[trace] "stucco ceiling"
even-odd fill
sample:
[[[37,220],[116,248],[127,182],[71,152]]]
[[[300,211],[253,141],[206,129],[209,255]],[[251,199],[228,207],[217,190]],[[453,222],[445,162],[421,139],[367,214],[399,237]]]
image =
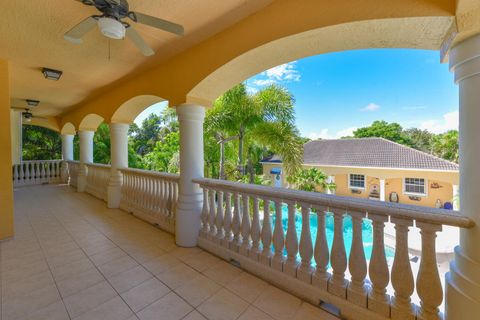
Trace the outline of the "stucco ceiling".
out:
[[[63,40],[63,34],[76,24],[90,15],[99,13],[95,8],[86,6],[74,0],[17,0],[2,2],[2,17],[0,21],[0,58],[8,60],[10,67],[12,107],[24,107],[26,98],[41,100],[40,105],[33,110],[35,114],[53,116],[60,114],[70,107],[90,98],[103,87],[124,78],[147,69],[221,31],[238,21],[268,5],[272,0],[129,0],[130,10],[142,12],[181,24],[185,27],[185,37],[179,37],[144,25],[133,25],[156,52],[153,57],[144,57],[129,40],[111,40],[109,57],[109,40],[101,35],[96,28],[84,36],[84,44],[76,45]],[[45,80],[40,70],[43,66],[64,71],[61,81]]]

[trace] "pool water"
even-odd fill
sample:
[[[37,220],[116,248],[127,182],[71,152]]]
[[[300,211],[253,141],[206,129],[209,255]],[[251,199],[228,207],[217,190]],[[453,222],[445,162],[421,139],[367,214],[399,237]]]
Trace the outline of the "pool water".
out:
[[[371,221],[365,218],[362,224],[362,234],[364,251],[367,262],[371,258],[373,246],[373,229]],[[343,227],[344,239],[346,254],[348,259],[351,250],[353,234],[352,225],[352,220],[350,216],[345,216],[343,222]],[[330,253],[332,248],[334,233],[334,221],[333,214],[327,214],[326,219],[326,235],[328,247]],[[317,230],[317,215],[313,213],[314,214],[310,214],[310,226],[313,246],[315,245]],[[297,211],[295,218],[295,222],[298,239],[300,240],[302,225],[302,215]],[[282,210],[283,214],[282,224],[285,232],[287,231],[288,221],[288,209],[285,205]],[[387,260],[392,260],[395,252],[393,248],[385,246],[385,252]],[[272,213],[272,223],[275,224],[275,215]]]

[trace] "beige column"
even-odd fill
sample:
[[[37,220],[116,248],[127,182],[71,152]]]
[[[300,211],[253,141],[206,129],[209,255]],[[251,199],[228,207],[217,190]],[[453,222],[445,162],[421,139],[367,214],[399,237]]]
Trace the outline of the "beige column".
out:
[[[121,172],[117,169],[128,168],[128,134],[129,124],[115,123],[111,123],[110,126],[111,156],[111,170],[108,188],[108,208],[119,208],[121,197],[121,190],[123,179]]]
[[[11,134],[12,156],[12,164],[20,164],[22,160],[22,112],[14,110],[10,111]]]
[[[480,119],[480,35],[476,35],[456,45],[450,52],[450,68],[454,73],[455,81],[459,86],[459,135],[460,193],[461,213],[475,222],[475,227],[467,229],[460,229],[460,245],[455,248],[455,259],[450,264],[450,271],[446,276],[446,319],[457,319],[468,320],[478,319],[480,314],[480,189],[478,185],[480,178],[480,127],[479,123]]]
[[[192,182],[192,179],[199,178],[203,178],[204,174],[203,123],[206,109],[202,106],[187,104],[176,107],[180,126],[180,167],[179,200],[176,216],[176,244],[183,247],[193,247],[197,245],[199,231],[200,229],[200,217],[203,204],[202,191],[198,185]]]
[[[87,168],[86,163],[93,163],[93,141],[94,131],[82,130],[78,132],[79,136],[80,148],[80,166],[78,174],[77,183],[77,192],[84,192],[86,188],[87,180]]]

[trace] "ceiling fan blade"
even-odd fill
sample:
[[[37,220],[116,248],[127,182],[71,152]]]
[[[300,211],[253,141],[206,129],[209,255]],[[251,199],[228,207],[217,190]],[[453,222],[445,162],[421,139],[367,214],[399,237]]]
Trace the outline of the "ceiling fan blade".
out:
[[[48,119],[47,117],[37,116],[33,115],[32,118],[45,120],[49,120]]]
[[[184,35],[184,29],[181,25],[148,15],[136,12],[133,12],[136,18],[136,22],[148,25],[168,32],[173,33],[180,36]]]
[[[141,52],[142,54],[146,56],[150,56],[154,54],[155,53],[152,48],[148,45],[132,26],[131,26],[126,29],[126,35],[134,44]]]
[[[92,17],[88,17],[68,31],[64,36],[65,39],[73,43],[78,44],[82,43],[82,39],[81,38],[88,32],[94,28],[97,24],[97,20]]]
[[[24,107],[19,107],[11,106],[11,109],[18,110],[26,111],[24,110],[29,109]]]

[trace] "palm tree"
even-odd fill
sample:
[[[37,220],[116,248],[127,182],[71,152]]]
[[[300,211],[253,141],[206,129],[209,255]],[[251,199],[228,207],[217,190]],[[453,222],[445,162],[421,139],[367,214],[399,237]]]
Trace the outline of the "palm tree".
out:
[[[286,171],[292,173],[301,165],[303,150],[302,143],[294,124],[295,116],[293,107],[294,101],[293,96],[284,88],[274,85],[269,86],[261,90],[256,95],[248,95],[245,84],[242,83],[229,90],[216,101],[213,109],[208,113],[206,121],[206,131],[211,132],[215,136],[220,147],[220,177],[225,178],[224,168],[225,160],[224,144],[235,139],[238,143],[237,168],[241,178],[245,175],[245,166],[244,159],[248,158],[250,181],[254,180],[253,164],[258,162],[265,152],[267,147],[271,152],[279,154],[284,160]]]

